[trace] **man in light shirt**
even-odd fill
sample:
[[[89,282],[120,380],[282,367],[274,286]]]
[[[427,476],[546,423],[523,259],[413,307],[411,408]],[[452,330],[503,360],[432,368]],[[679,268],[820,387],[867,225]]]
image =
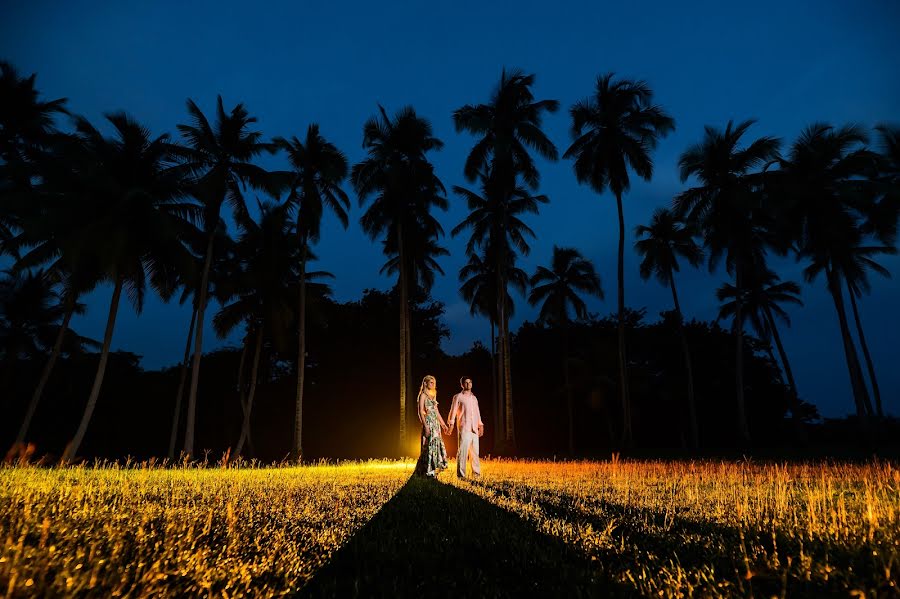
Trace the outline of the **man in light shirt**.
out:
[[[481,473],[479,455],[479,438],[484,434],[484,425],[481,419],[477,397],[472,392],[472,381],[470,377],[463,376],[460,380],[462,391],[453,396],[447,424],[450,433],[452,431],[454,424],[458,422],[458,438],[457,473],[459,478],[465,480],[469,453],[472,452],[472,473],[475,478],[480,477]]]

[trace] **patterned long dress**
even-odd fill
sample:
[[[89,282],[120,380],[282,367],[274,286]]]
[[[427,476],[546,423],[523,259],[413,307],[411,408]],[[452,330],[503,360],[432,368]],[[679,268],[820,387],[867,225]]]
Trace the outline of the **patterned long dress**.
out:
[[[421,439],[421,453],[415,469],[416,473],[434,477],[438,472],[447,468],[447,452],[442,438],[440,424],[437,413],[437,401],[426,396],[424,403],[426,412],[425,424],[422,428]]]

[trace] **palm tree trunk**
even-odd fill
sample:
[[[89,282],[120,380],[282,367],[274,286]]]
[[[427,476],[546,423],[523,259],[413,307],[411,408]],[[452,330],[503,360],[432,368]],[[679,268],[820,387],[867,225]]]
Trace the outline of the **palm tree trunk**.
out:
[[[263,328],[260,324],[256,337],[256,344],[251,372],[250,388],[245,408],[241,434],[235,450],[235,456],[240,456],[243,449],[244,443],[248,441],[250,436],[250,419],[252,407],[257,386],[258,369],[263,341]]]
[[[884,416],[879,387],[877,381],[873,364],[868,348],[860,318],[855,297],[853,290],[848,281],[848,292],[858,334],[858,337],[865,361],[872,386],[873,395],[875,400],[876,413],[879,418],[883,418]]]
[[[411,400],[416,393],[413,387],[412,378],[413,374],[412,361],[413,352],[411,342],[412,328],[413,326],[411,308],[409,300],[409,290],[407,290],[407,302],[404,303],[406,324],[405,331],[405,338],[406,380],[405,384],[406,396],[410,401],[407,401],[407,409],[406,420],[409,424],[411,417],[417,409],[417,401]],[[407,281],[413,281],[417,280],[408,264],[407,273]]]
[[[625,230],[623,208],[621,194],[616,193],[618,216],[619,232],[617,270],[618,330],[619,377],[620,395],[623,413],[622,447],[629,448],[632,444],[632,431],[630,397],[628,385],[627,365],[625,335],[624,272],[624,248]]]
[[[194,450],[194,437],[196,405],[202,347],[204,317],[207,303],[209,275],[213,254],[215,234],[212,230],[209,235],[199,292],[199,297],[197,311],[197,320],[195,340],[195,347],[192,366],[191,384],[189,394],[185,436],[184,453],[191,457]]]
[[[840,276],[828,267],[826,273],[828,284],[837,312],[845,354],[853,392],[857,415],[864,429],[868,424],[868,419],[872,412],[872,408],[864,382],[858,357],[852,339],[847,321],[840,283]]]
[[[249,337],[246,334],[242,344],[242,349],[239,361],[239,365],[237,385],[238,395],[242,411],[242,417],[246,410],[246,398],[244,376],[246,357],[248,350],[248,341]]]
[[[511,350],[507,310],[505,308],[505,301],[501,301],[504,307],[501,315],[502,323],[501,341],[502,355],[504,404],[505,406],[505,430],[506,451],[509,453],[514,453],[515,443],[515,437],[514,416],[511,381]],[[503,280],[503,297],[505,300],[506,295],[505,277]]]
[[[406,444],[407,376],[406,370],[407,366],[406,354],[407,348],[407,335],[406,304],[408,300],[408,293],[406,275],[406,265],[402,232],[402,222],[398,222],[398,236],[399,284],[400,320],[400,417],[399,442],[399,455],[404,456],[407,450]]]
[[[506,450],[506,422],[507,418],[506,409],[505,376],[505,336],[503,327],[505,310],[504,291],[503,284],[501,280],[502,264],[502,259],[498,258],[497,263],[496,295],[497,325],[497,350],[498,354],[497,375],[498,401],[500,425],[502,432],[502,439],[495,451],[503,454]]]
[[[791,367],[785,350],[781,341],[774,318],[768,305],[764,305],[766,319],[772,334],[788,383],[792,402],[792,418],[795,422],[799,421],[799,398]]]
[[[502,341],[504,346],[503,361],[504,400],[505,404],[505,418],[504,429],[508,452],[514,453],[515,441],[514,410],[512,394],[511,375],[511,346],[508,325],[508,320],[504,327],[504,333]]]
[[[305,373],[305,362],[306,286],[306,265],[308,253],[308,239],[306,235],[301,235],[300,276],[298,314],[298,343],[297,376],[295,399],[295,417],[292,453],[294,458],[299,462],[302,458],[303,401]]]
[[[689,418],[691,446],[694,450],[699,447],[699,437],[697,421],[691,357],[683,322],[683,316],[677,294],[674,276],[670,273],[669,279],[677,318],[679,335],[681,342],[687,377]]]
[[[736,388],[738,431],[740,441],[745,444],[750,441],[750,436],[746,416],[744,397],[743,372],[743,343],[742,286],[741,265],[738,261],[735,278],[736,284],[736,307],[734,325],[736,347],[735,345],[736,374],[735,378]]]
[[[511,389],[511,367],[507,312],[506,307],[506,288],[504,274],[504,260],[502,252],[498,252],[497,267],[497,288],[496,292],[498,323],[498,380],[500,404],[502,418],[503,440],[499,447],[494,449],[499,453],[512,453],[515,441],[514,418]]]
[[[180,414],[183,394],[190,357],[190,349],[197,317],[197,307],[196,302],[193,302],[192,316],[189,327],[189,333],[187,337],[183,361],[180,366],[179,380],[179,384],[177,389],[175,407],[168,451],[168,458],[173,460],[177,438],[178,429],[180,422]]]
[[[495,345],[496,341],[495,332],[495,322],[493,318],[490,318],[491,340],[491,377],[492,403],[495,415],[494,422],[494,452],[502,444],[503,436],[502,430],[503,416],[502,405],[498,388],[499,381],[498,370],[499,361],[497,357]]]
[[[241,408],[242,422],[241,426],[243,431],[243,419],[247,417],[248,410],[247,408],[246,387],[244,377],[246,361],[250,340],[249,331],[245,336],[242,342],[242,349],[239,361],[239,365],[237,385],[239,404]],[[250,451],[253,451],[252,439],[249,435],[247,439]]]
[[[574,401],[572,389],[570,382],[569,363],[569,351],[567,323],[564,322],[562,326],[563,348],[563,365],[564,383],[567,399],[568,425],[568,451],[570,456],[574,456],[575,451],[574,442]]]
[[[43,369],[39,382],[33,393],[13,447],[19,447],[24,443],[35,411],[51,373],[60,354],[66,333],[69,329],[69,324],[75,309],[76,301],[74,297],[68,296],[66,302],[66,309],[62,323],[49,358]]]
[[[103,345],[96,375],[84,413],[75,435],[64,451],[61,462],[65,464],[71,462],[79,450],[98,399],[104,376],[120,298],[123,285],[123,279],[120,275],[116,280],[111,301]]]
[[[781,371],[778,367],[779,363],[775,356],[773,347],[771,343],[766,343],[766,352],[769,358],[771,363],[775,366],[778,371],[779,380],[783,385],[785,381],[785,377],[783,376]]]

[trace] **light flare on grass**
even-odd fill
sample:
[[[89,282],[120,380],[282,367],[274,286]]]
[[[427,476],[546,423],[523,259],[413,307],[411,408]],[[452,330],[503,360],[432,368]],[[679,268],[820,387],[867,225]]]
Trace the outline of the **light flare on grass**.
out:
[[[116,466],[45,469],[26,467],[0,469],[0,592],[30,596],[91,593],[102,595],[167,595],[276,596],[301,587],[353,533],[363,526],[406,482],[414,465],[410,462],[369,462],[277,468],[125,468]]]

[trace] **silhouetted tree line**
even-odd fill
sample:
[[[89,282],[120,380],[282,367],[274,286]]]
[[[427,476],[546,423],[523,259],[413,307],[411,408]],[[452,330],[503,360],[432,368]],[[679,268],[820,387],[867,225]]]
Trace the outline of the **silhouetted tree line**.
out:
[[[311,316],[309,335],[312,347],[307,360],[308,453],[312,456],[361,457],[396,454],[396,347],[385,347],[384,339],[396,329],[397,294],[369,290],[359,301],[340,304],[327,300],[319,303]],[[144,458],[165,457],[179,375],[178,367],[152,371],[141,370],[139,356],[126,352],[110,352],[108,372],[81,455],[116,458],[126,455]],[[293,353],[287,348],[280,352],[275,343],[267,342],[262,349],[249,438],[245,441],[244,456],[276,461],[288,457],[293,431],[290,418],[294,385]],[[244,426],[237,378],[242,349],[233,347],[206,353],[203,359],[204,386],[198,396],[198,447],[211,450],[211,459],[218,459],[230,449],[232,456]],[[72,422],[78,420],[84,407],[79,400],[89,389],[100,356],[83,352],[61,357],[34,419],[34,433],[28,438],[43,453],[60,456],[71,438]],[[489,356],[484,355],[452,357],[441,353],[440,342],[449,333],[441,320],[443,306],[424,298],[411,309],[416,341],[413,346],[414,366],[420,370],[437,365],[443,392],[457,370],[471,371],[476,378],[489,377]],[[20,359],[6,398],[1,434],[5,444],[11,444],[41,364],[40,360]]]
[[[395,367],[398,351],[384,348],[384,337],[393,334],[399,294],[369,291],[358,301],[340,304],[326,299],[314,311],[308,333],[312,348],[307,358],[307,456],[312,457],[364,457],[396,454],[394,407],[396,403]],[[128,352],[110,352],[107,375],[81,455],[114,458],[130,455],[142,459],[165,456],[179,368],[144,371],[139,356]],[[672,312],[656,323],[646,324],[641,313],[629,312],[628,330],[633,339],[634,416],[637,446],[653,448],[687,448],[690,426],[684,408],[684,376]],[[599,454],[618,449],[619,405],[616,386],[617,325],[614,318],[591,317],[570,326],[567,344],[575,421],[574,450],[580,454]],[[558,330],[541,324],[525,323],[513,337],[512,352],[519,371],[520,451],[533,455],[565,454],[569,446],[561,360],[563,342]],[[491,351],[478,343],[461,356],[444,355],[439,345],[448,332],[442,321],[443,305],[422,297],[412,308],[412,366],[418,372],[432,372],[438,377],[440,410],[447,410],[461,372],[474,378],[488,428],[496,427],[497,413],[491,400]],[[720,424],[734,419],[734,403],[727,400],[735,366],[729,358],[731,334],[717,325],[693,321],[684,325],[692,347],[697,347],[697,400],[704,447],[733,447],[733,432]],[[268,342],[263,347],[252,419],[243,455],[268,461],[288,458],[293,423],[283,415],[292,411],[293,355]],[[211,461],[234,449],[244,427],[237,373],[241,357],[240,348],[227,348],[204,354],[202,375],[207,381],[198,396],[197,446],[209,450]],[[80,399],[89,389],[100,357],[95,352],[62,356],[34,418],[34,433],[29,439],[42,455],[60,456],[71,437],[71,423],[81,417]],[[784,415],[792,398],[775,365],[761,350],[759,340],[747,337],[748,416],[758,445],[792,443],[794,431]],[[15,365],[1,432],[4,443],[11,444],[41,361],[23,359]],[[803,403],[803,420],[817,417],[814,406]],[[494,452],[494,439],[487,437],[485,451]],[[412,442],[406,448],[409,454],[417,450]]]
[[[212,119],[188,99],[186,123],[176,125],[181,139],[153,134],[124,111],[106,115],[113,134],[105,135],[85,118],[71,115],[72,132],[57,130],[55,120],[68,115],[65,99],[43,101],[35,88],[35,76],[21,77],[9,63],[0,63],[0,250],[11,262],[0,287],[0,321],[4,422],[15,452],[44,435],[67,462],[82,454],[148,453],[197,457],[197,447],[217,447],[264,457],[414,452],[414,373],[432,372],[449,394],[460,371],[477,378],[496,453],[578,451],[655,445],[697,447],[801,439],[816,408],[801,399],[778,328],[790,324],[783,304],[800,304],[800,286],[769,269],[770,255],[792,255],[804,264],[807,283],[823,278],[835,306],[853,394],[858,434],[883,430],[885,415],[857,301],[870,290],[868,272],[890,276],[877,257],[895,253],[900,197],[900,161],[896,127],[876,126],[879,151],[871,150],[869,133],[856,125],[811,124],[784,152],[777,138],[744,139],[753,120],[707,128],[701,140],[683,152],[678,165],[686,189],[634,231],[642,278],[653,277],[672,291],[673,310],[649,325],[625,301],[623,264],[626,241],[624,202],[633,177],[652,180],[654,148],[676,126],[644,81],[601,75],[590,95],[570,107],[572,143],[565,152],[579,182],[615,198],[618,215],[616,313],[603,320],[587,313],[583,297],[605,293],[593,266],[576,248],[555,247],[551,261],[530,275],[516,265],[537,235],[525,220],[547,202],[532,154],[556,161],[560,153],[541,128],[544,115],[558,111],[560,102],[533,97],[534,75],[504,71],[487,102],[462,106],[452,114],[457,131],[475,137],[462,174],[471,185],[451,187],[471,212],[450,234],[469,233],[459,293],[490,324],[491,349],[477,346],[463,356],[446,356],[440,350],[442,306],[427,299],[446,249],[438,244],[445,231],[433,214],[450,202],[428,156],[443,147],[428,121],[406,106],[392,115],[382,107],[363,126],[364,159],[354,165],[311,124],[303,136],[265,138],[243,103],[227,110],[220,96]],[[363,210],[359,224],[387,257],[381,272],[398,276],[391,295],[369,292],[358,302],[340,305],[330,300],[329,273],[310,269],[326,212],[348,226],[351,200],[342,187],[348,178]],[[121,301],[140,312],[148,291],[193,306],[180,365],[159,373],[142,372],[134,355],[109,351]],[[716,293],[729,330],[686,319],[678,298],[676,278],[682,264],[698,267],[705,261],[713,273],[722,264],[729,278]],[[68,324],[85,306],[78,300],[102,283],[113,288],[103,340],[80,338]],[[219,337],[243,330],[242,347],[203,354],[203,323],[210,319]],[[540,308],[539,322],[509,331],[515,300],[515,291]],[[285,153],[290,170],[267,171],[255,163],[262,153]],[[246,193],[265,195],[251,215]],[[154,432],[145,445],[135,428]],[[117,437],[131,441],[133,450],[116,446]]]

